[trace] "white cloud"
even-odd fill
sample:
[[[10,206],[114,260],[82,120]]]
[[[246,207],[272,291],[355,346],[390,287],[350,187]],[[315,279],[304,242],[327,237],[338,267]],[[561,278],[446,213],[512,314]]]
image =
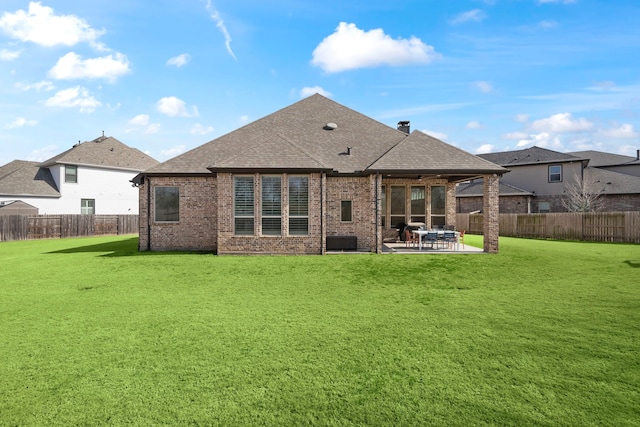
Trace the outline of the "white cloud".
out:
[[[564,147],[557,136],[547,132],[540,132],[542,133],[529,135],[529,138],[521,140],[517,143],[517,147],[521,148],[534,145],[539,147],[552,149],[558,151],[562,151]]]
[[[538,27],[541,28],[545,29],[549,29],[558,27],[558,23],[556,21],[548,20],[543,20],[538,23]]]
[[[469,22],[479,22],[487,18],[487,16],[485,12],[479,9],[475,9],[465,12],[459,14],[451,20],[450,19],[450,24],[455,25],[464,23]]]
[[[27,160],[32,161],[44,161],[51,158],[59,152],[57,145],[49,145],[39,149],[34,150],[28,155]]]
[[[640,135],[636,132],[631,124],[623,124],[618,127],[610,129],[605,130],[601,130],[597,133],[601,136],[609,138],[622,139],[627,139],[636,138]]]
[[[571,113],[559,113],[546,118],[534,121],[531,125],[531,128],[536,131],[543,132],[563,133],[570,132],[578,132],[591,130],[593,128],[593,124],[584,118],[573,119]]]
[[[185,152],[186,146],[184,145],[178,145],[176,146],[175,146],[165,150],[161,150],[161,155],[167,158],[175,157],[176,156]]]
[[[431,136],[440,140],[444,140],[448,139],[448,134],[440,132],[428,130],[423,130],[422,132],[427,134]]]
[[[471,121],[467,123],[465,127],[468,129],[483,129],[485,126],[480,123],[481,122],[475,121]]]
[[[72,46],[82,42],[87,42],[95,47],[99,47],[97,40],[104,32],[104,30],[97,30],[91,27],[85,20],[74,15],[55,15],[52,8],[44,6],[39,2],[30,2],[27,11],[19,10],[14,13],[5,12],[0,18],[0,29],[10,37],[25,42],[31,42],[42,46],[49,47],[60,45]]]
[[[484,81],[478,81],[473,84],[476,89],[483,93],[490,93],[493,91],[493,87],[491,83]]]
[[[508,133],[503,135],[504,140],[505,139],[512,140],[523,140],[529,138],[529,134],[525,132],[511,132],[513,133]]]
[[[0,60],[3,61],[9,61],[17,59],[20,55],[22,51],[20,50],[16,51],[12,51],[7,49],[0,49]]]
[[[432,47],[424,43],[419,39],[413,36],[409,39],[393,39],[384,33],[383,29],[376,29],[364,32],[353,24],[341,22],[334,33],[326,37],[313,51],[311,63],[329,73],[368,67],[375,67],[384,65],[397,66],[428,63],[441,56]]]
[[[58,60],[56,64],[48,72],[49,77],[56,79],[61,79],[100,78],[113,82],[119,77],[130,72],[129,62],[126,56],[120,53],[111,54],[106,56],[84,60],[74,52],[69,52]]]
[[[150,116],[146,114],[139,114],[132,118],[129,122],[131,124],[143,126],[147,126],[148,125],[150,120]]]
[[[216,8],[212,5],[210,0],[206,0],[205,7],[209,13],[212,20],[216,23],[216,27],[220,30],[223,35],[225,39],[225,45],[228,52],[233,58],[233,59],[237,61],[237,59],[231,47],[231,43],[232,39],[223,20],[220,15]]]
[[[174,96],[161,98],[157,103],[157,110],[161,113],[171,117],[198,117],[199,113],[197,107],[193,106],[190,113],[188,110],[184,101]]]
[[[206,127],[198,123],[191,128],[190,133],[196,135],[204,135],[212,133],[215,129],[211,126],[206,126]]]
[[[167,65],[175,65],[176,67],[180,67],[190,62],[191,58],[191,56],[187,53],[185,53],[171,58],[167,61]]]
[[[161,127],[162,126],[158,123],[152,123],[147,126],[144,132],[144,133],[149,134],[153,134],[158,133]]]
[[[529,115],[527,114],[518,114],[514,117],[517,122],[524,123],[528,122],[529,118]]]
[[[247,124],[249,121],[249,116],[245,115],[243,115],[239,118],[238,122],[242,125]]]
[[[319,86],[315,86],[311,87],[305,87],[300,90],[300,98],[304,98],[308,97],[317,93],[322,95],[326,97],[330,97],[333,95],[332,94],[321,87]]]
[[[40,93],[41,90],[48,91],[52,91],[55,87],[51,81],[42,80],[42,81],[30,84],[22,83],[19,82],[15,84],[15,87],[24,91],[28,91],[33,89]]]
[[[96,100],[93,96],[90,95],[87,89],[79,86],[59,91],[52,97],[45,101],[45,105],[50,107],[79,108],[80,112],[90,113],[102,105],[100,101]]]
[[[490,153],[496,150],[496,148],[494,145],[490,144],[483,144],[475,150],[475,153],[478,154],[485,154]]]
[[[26,126],[35,126],[38,122],[34,120],[28,120],[22,117],[18,117],[4,127],[10,129]]]

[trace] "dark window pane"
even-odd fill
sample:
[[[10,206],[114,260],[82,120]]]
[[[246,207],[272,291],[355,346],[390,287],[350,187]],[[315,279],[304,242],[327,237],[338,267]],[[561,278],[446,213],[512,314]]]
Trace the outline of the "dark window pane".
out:
[[[341,221],[346,222],[351,222],[352,220],[352,202],[350,201],[341,201]]]
[[[155,221],[160,222],[175,222],[179,221],[179,187],[155,187]]]
[[[262,235],[281,235],[281,218],[277,218],[263,217],[262,220]]]
[[[308,218],[298,218],[294,217],[289,219],[289,235],[308,235]]]
[[[241,218],[235,217],[235,235],[254,235],[254,218]]]

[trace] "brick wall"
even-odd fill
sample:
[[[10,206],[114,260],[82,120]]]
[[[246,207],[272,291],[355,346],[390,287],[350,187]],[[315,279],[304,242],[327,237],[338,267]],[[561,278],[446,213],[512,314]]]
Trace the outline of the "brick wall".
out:
[[[153,251],[182,250],[216,251],[217,192],[215,176],[207,177],[146,177],[145,184],[140,187],[140,232],[139,249],[143,251],[149,249]],[[158,186],[179,186],[179,222],[154,222],[154,188]],[[151,197],[151,204],[146,204],[149,193]],[[151,219],[151,226],[149,231],[148,226],[149,219]]]
[[[377,229],[376,222],[376,180],[374,175],[365,177],[328,177],[326,192],[327,196],[326,217],[327,236],[357,236],[358,250],[377,251],[376,240]],[[352,220],[344,223],[341,219],[341,201],[352,201]]]
[[[288,235],[288,224],[289,220],[288,207],[288,174],[282,174],[282,224],[283,236],[262,236],[261,231],[261,195],[260,174],[253,174],[254,180],[254,196],[255,202],[254,235],[248,236],[236,236],[234,232],[234,198],[233,175],[229,173],[218,173],[218,243],[218,254],[321,254],[324,250],[324,235],[320,213],[322,209],[321,189],[323,185],[323,180],[321,174],[309,174],[309,234],[305,236],[294,236]]]
[[[483,223],[484,247],[484,251],[488,253],[498,253],[499,225],[499,178],[496,174],[484,176],[483,185],[483,215],[484,219]]]

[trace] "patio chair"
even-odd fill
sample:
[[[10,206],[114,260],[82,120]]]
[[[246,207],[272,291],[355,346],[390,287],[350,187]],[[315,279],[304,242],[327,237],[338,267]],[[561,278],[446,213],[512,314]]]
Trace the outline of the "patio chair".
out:
[[[465,230],[461,230],[463,231],[460,231],[459,239],[459,243],[463,244],[462,245],[463,250],[464,248],[464,240]]]
[[[418,242],[418,237],[413,234],[411,230],[407,229],[406,228],[404,232],[405,234],[405,247],[414,247]]]
[[[436,231],[430,232],[432,231],[428,231],[425,236],[424,240],[425,244],[431,244],[431,248],[433,249],[435,244],[437,250],[438,238],[438,234]]]
[[[452,243],[453,244],[455,248],[456,240],[456,235],[454,231],[445,231],[444,234],[443,239],[443,243],[447,244],[447,248],[451,248]]]

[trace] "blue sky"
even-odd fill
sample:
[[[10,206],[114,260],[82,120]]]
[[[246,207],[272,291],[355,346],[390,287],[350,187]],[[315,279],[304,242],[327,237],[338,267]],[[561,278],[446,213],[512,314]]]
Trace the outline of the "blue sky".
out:
[[[410,120],[412,129],[422,130],[473,154],[518,149],[535,145],[559,151],[597,150],[634,156],[640,147],[640,5],[637,0],[371,0],[363,1],[247,0],[91,0],[45,0],[38,2],[3,0],[0,4],[0,166],[13,160],[44,160],[69,148],[75,143],[99,137],[102,132],[163,161],[318,92],[392,127],[400,120]]]

